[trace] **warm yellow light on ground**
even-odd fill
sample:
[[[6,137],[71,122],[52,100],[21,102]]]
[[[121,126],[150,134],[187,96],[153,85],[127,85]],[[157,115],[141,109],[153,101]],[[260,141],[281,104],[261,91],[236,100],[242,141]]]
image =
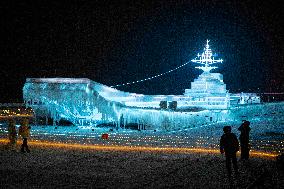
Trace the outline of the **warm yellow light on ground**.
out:
[[[54,142],[46,141],[30,141],[29,144],[35,146],[37,146],[55,148],[77,149],[96,150],[117,151],[131,151],[152,152],[156,152],[177,153],[193,153],[214,154],[220,154],[220,152],[218,149],[198,148],[192,148],[184,147],[180,148],[168,147],[154,147],[138,146],[134,146],[104,145],[89,144],[67,143]],[[250,154],[252,157],[267,158],[275,158],[278,154],[274,153],[257,151],[251,151]],[[0,139],[0,143],[8,143],[8,139]],[[17,142],[20,143],[20,141]]]

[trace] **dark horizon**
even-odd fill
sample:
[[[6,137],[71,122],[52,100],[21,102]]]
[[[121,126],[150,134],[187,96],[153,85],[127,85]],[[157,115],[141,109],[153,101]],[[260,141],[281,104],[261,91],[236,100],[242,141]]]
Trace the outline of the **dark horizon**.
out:
[[[1,25],[1,48],[0,63],[1,83],[0,87],[1,93],[0,102],[22,102],[22,91],[26,78],[51,77],[64,77],[87,78],[109,86],[144,79],[170,70],[196,57],[197,53],[202,51],[208,38],[212,49],[225,62],[218,64],[219,68],[212,71],[223,74],[225,83],[230,92],[284,92],[283,49],[283,7],[281,1],[265,1],[260,2],[248,1],[241,2],[229,1],[127,1],[71,1],[25,2],[15,3],[8,1],[1,2],[0,7],[3,14]],[[189,88],[191,83],[201,72],[191,63],[183,68],[162,77],[146,82],[118,88],[119,90],[146,94],[183,94],[185,88]]]

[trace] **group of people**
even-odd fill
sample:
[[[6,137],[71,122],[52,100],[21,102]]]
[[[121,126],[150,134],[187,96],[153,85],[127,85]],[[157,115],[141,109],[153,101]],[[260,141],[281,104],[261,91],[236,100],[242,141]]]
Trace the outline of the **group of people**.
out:
[[[28,139],[30,136],[30,131],[31,127],[29,125],[29,120],[28,118],[24,118],[21,122],[21,124],[18,131],[18,135],[22,137],[23,141],[22,145],[21,146],[21,152],[30,152],[28,145]],[[17,138],[16,121],[13,119],[9,119],[8,122],[8,134],[9,140],[8,147],[9,147],[14,150],[16,149]]]
[[[241,156],[240,160],[248,160],[249,158],[249,153],[250,149],[249,142],[250,123],[249,121],[244,121],[238,129],[241,133],[239,138],[240,140],[240,145],[238,140],[235,134],[231,132],[231,126],[225,126],[223,129],[224,133],[221,137],[220,142],[220,150],[221,154],[225,153],[226,161],[226,167],[228,172],[228,176],[231,177],[232,172],[231,167],[231,163],[233,163],[233,167],[236,174],[239,174],[236,154],[239,150],[239,146],[242,146],[241,147]],[[18,131],[18,135],[22,137],[23,141],[23,142],[21,146],[21,152],[30,152],[28,145],[28,139],[30,136],[30,132],[29,119],[25,117],[22,121]],[[8,124],[8,128],[9,142],[8,146],[14,149],[16,148],[17,138],[16,123],[14,119],[9,119]]]
[[[228,172],[228,176],[231,177],[232,172],[231,167],[231,162],[233,163],[233,167],[236,174],[237,176],[239,173],[237,161],[236,154],[239,150],[239,146],[242,146],[241,147],[241,156],[240,160],[248,160],[249,158],[249,153],[250,149],[249,142],[249,133],[251,129],[249,128],[250,122],[248,121],[244,121],[238,129],[241,133],[239,138],[240,140],[240,145],[238,140],[235,134],[231,132],[231,126],[225,126],[223,129],[224,133],[221,137],[220,142],[220,150],[221,154],[225,153],[226,161],[226,167]]]

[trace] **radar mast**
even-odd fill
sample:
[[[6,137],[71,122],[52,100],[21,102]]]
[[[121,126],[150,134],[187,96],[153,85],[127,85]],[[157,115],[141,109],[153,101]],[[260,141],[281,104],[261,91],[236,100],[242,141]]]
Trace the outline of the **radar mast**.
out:
[[[203,70],[205,72],[209,72],[213,69],[217,68],[219,67],[212,66],[210,65],[217,63],[222,63],[223,61],[224,60],[220,59],[215,60],[211,50],[209,46],[209,41],[207,38],[207,43],[205,49],[204,47],[204,51],[201,55],[198,53],[196,58],[191,60],[192,62],[197,63],[202,65],[203,66],[194,67]]]

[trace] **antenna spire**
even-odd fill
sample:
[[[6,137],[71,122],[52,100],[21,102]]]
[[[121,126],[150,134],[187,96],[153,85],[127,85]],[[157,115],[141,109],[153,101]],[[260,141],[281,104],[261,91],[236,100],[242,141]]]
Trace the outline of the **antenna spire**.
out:
[[[209,65],[217,63],[221,63],[224,61],[221,59],[215,60],[213,56],[212,51],[210,48],[209,44],[210,40],[207,39],[207,43],[204,49],[204,51],[201,55],[198,53],[196,58],[191,60],[192,62],[197,63],[203,65],[195,68],[201,69],[205,72],[209,72],[213,69],[217,68],[219,67],[211,66]]]

